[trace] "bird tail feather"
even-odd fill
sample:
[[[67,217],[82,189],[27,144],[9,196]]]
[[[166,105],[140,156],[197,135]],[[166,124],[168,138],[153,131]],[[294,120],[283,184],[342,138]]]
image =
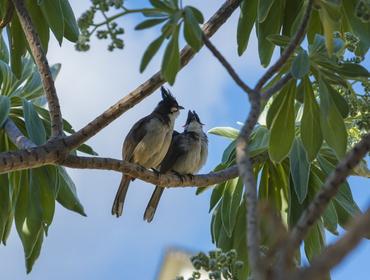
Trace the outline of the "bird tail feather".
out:
[[[158,206],[159,202],[160,199],[165,188],[156,186],[155,190],[154,191],[146,208],[143,219],[144,218],[149,224],[153,219],[154,215]]]
[[[115,216],[120,217],[122,215],[124,203],[127,192],[131,178],[131,177],[124,175],[123,175],[121,180],[119,188],[116,194],[114,202],[112,208],[112,215],[117,215]]]

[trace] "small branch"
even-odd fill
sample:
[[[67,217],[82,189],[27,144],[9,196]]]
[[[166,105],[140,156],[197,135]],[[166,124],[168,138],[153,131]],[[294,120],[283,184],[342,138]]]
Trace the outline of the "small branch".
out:
[[[66,138],[66,142],[69,148],[75,148],[77,147],[93,136],[125,112],[153,93],[157,89],[165,82],[158,71],[149,79],[122,99],[112,106],[99,116],[74,134]],[[202,28],[206,36],[211,37],[224,23],[239,6],[241,0],[227,0]],[[181,66],[182,68],[192,59],[195,54],[189,46],[187,46],[181,50]]]
[[[256,91],[259,91],[264,85],[273,75],[279,71],[279,70],[286,62],[293,53],[296,48],[300,43],[304,37],[309,20],[312,11],[313,5],[314,0],[308,0],[308,4],[301,24],[297,32],[278,60],[273,64],[259,80],[255,88]]]
[[[52,132],[52,136],[54,137],[63,136],[63,125],[62,116],[58,99],[54,83],[48,62],[44,52],[42,48],[40,39],[36,31],[26,8],[23,0],[12,0],[15,8],[17,12],[20,22],[27,40],[34,59],[39,71],[48,103],[50,114]]]
[[[222,64],[229,74],[240,88],[242,88],[242,90],[248,94],[252,93],[254,91],[248,85],[243,82],[243,81],[236,72],[231,65],[217,49],[210,41],[204,33],[203,35],[203,41],[206,46],[219,61]]]
[[[292,78],[292,77],[291,73],[289,73],[285,75],[277,82],[270,88],[265,91],[261,94],[261,99],[264,101],[268,101],[271,97],[273,95],[277,92],[281,90]]]
[[[10,140],[20,149],[27,149],[36,147],[36,145],[30,140],[22,134],[22,133],[15,124],[9,117],[5,122],[4,127],[5,130]]]
[[[367,236],[370,232],[370,208],[363,214],[359,216],[354,220],[352,225],[342,238],[341,237],[338,241],[324,249],[322,253],[314,259],[309,267],[299,270],[291,279],[297,280],[301,280],[320,279],[321,275],[326,275],[329,271],[343,260],[360,242],[363,237]]]
[[[323,213],[331,199],[336,195],[340,185],[343,183],[350,174],[351,170],[357,165],[370,149],[370,134],[366,134],[359,143],[355,145],[351,151],[342,159],[333,172],[328,176],[324,185],[316,195],[313,200],[303,213],[295,226],[290,233],[289,238],[282,255],[283,260],[286,265],[288,265],[294,252],[299,246],[302,240],[304,239],[312,225],[318,220]]]

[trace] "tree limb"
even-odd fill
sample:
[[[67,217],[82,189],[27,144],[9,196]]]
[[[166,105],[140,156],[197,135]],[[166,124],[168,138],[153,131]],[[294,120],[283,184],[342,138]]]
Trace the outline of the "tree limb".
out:
[[[23,0],[12,0],[15,8],[17,12],[19,19],[30,48],[32,54],[39,71],[48,103],[49,108],[52,132],[52,137],[58,137],[63,135],[63,123],[62,116],[56,90],[50,69],[48,61],[42,48],[40,39],[37,33],[26,8]]]
[[[370,233],[370,207],[364,214],[357,217],[344,235],[337,241],[333,244],[325,248],[323,252],[312,261],[309,267],[300,270],[296,273],[289,279],[296,280],[300,280],[321,279],[322,275],[326,275],[330,270],[338,264],[360,243],[361,239]]]
[[[314,0],[308,0],[308,4],[303,18],[299,28],[295,35],[291,41],[277,61],[271,66],[259,80],[256,85],[255,88],[256,91],[259,91],[268,80],[282,67],[293,53],[296,48],[300,43],[304,37],[309,20],[312,11],[313,5]]]
[[[36,147],[36,145],[30,140],[22,134],[22,133],[15,124],[9,117],[5,122],[4,124],[4,128],[10,140],[20,149],[27,149]]]
[[[268,101],[274,94],[282,89],[292,78],[292,77],[291,73],[288,73],[282,77],[279,81],[275,83],[272,87],[261,93],[261,99],[264,101]]]
[[[331,199],[336,195],[340,185],[341,185],[350,174],[351,170],[357,165],[370,149],[370,133],[365,135],[359,143],[354,146],[340,162],[326,180],[323,186],[301,216],[296,225],[289,234],[288,241],[282,254],[282,258],[285,266],[289,266],[290,261],[295,251],[307,234],[309,230],[320,217],[323,213]]]

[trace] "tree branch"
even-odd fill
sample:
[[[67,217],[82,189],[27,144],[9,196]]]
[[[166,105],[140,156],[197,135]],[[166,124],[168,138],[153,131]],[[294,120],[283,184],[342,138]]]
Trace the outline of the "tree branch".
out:
[[[125,112],[151,94],[165,82],[158,71],[152,77],[130,93],[84,127],[72,135],[66,138],[67,143],[69,148],[75,148],[93,136]],[[220,8],[209,20],[203,27],[203,32],[207,37],[211,37],[225,22],[231,15],[239,5],[241,1],[239,0],[227,0]],[[193,50],[188,45],[181,50],[181,69],[193,58],[194,54]]]
[[[279,81],[275,83],[272,87],[261,93],[261,99],[264,101],[268,101],[271,97],[273,95],[277,92],[281,90],[292,78],[292,77],[291,73],[288,73],[282,77]]]
[[[50,114],[52,133],[52,137],[58,137],[63,135],[63,123],[62,116],[56,90],[50,69],[48,61],[42,48],[40,39],[35,29],[24,3],[24,0],[12,0],[15,8],[17,12],[19,19],[30,48],[32,54],[39,71],[48,103],[49,110]]]
[[[314,259],[309,267],[300,270],[291,277],[292,280],[301,280],[320,279],[320,276],[325,275],[334,267],[338,264],[360,243],[361,239],[370,233],[370,208],[363,214],[357,217],[347,231],[343,237],[333,244],[326,247],[322,253]]]
[[[313,5],[313,0],[308,0],[308,4],[303,18],[300,26],[298,30],[293,38],[282,54],[279,58],[266,72],[259,80],[256,85],[255,88],[256,91],[259,91],[264,85],[286,62],[293,53],[296,48],[300,43],[304,37],[309,20],[312,11]]]
[[[282,255],[282,259],[285,265],[289,266],[289,263],[295,251],[299,246],[302,240],[304,239],[312,225],[318,220],[323,213],[331,199],[336,195],[340,185],[341,185],[350,174],[351,170],[357,165],[370,149],[370,134],[366,134],[359,143],[355,145],[351,151],[343,158],[332,173],[328,177],[324,185],[316,195],[313,200],[303,213],[295,226],[290,233],[288,240]]]
[[[217,49],[210,41],[204,33],[203,36],[203,41],[206,46],[219,61],[224,67],[232,78],[241,89],[248,94],[252,93],[253,89],[251,88],[246,84],[244,82],[239,76],[236,72],[231,65]]]
[[[20,149],[27,149],[36,147],[36,145],[26,137],[25,137],[15,124],[9,117],[5,122],[4,124],[4,128],[10,140]]]

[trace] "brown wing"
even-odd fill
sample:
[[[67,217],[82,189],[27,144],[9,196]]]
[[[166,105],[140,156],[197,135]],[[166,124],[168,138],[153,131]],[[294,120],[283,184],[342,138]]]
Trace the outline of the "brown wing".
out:
[[[132,156],[135,149],[138,144],[144,137],[146,133],[146,131],[145,127],[152,117],[152,115],[151,114],[136,122],[127,135],[125,139],[123,144],[122,155],[123,160],[131,161]]]

